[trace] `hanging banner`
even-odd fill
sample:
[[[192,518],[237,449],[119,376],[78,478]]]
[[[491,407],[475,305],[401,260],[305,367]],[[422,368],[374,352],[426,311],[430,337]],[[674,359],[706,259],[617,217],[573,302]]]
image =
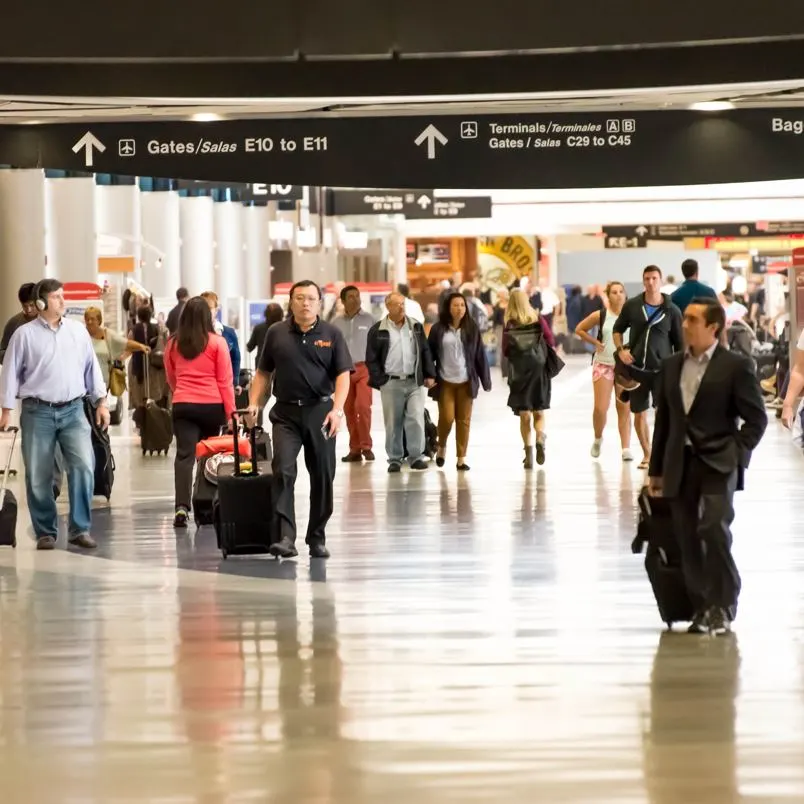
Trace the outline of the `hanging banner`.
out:
[[[536,250],[532,241],[521,236],[508,236],[492,238],[480,238],[477,245],[479,270],[484,283],[494,287],[501,286],[509,286],[520,278],[530,276],[536,265]]]

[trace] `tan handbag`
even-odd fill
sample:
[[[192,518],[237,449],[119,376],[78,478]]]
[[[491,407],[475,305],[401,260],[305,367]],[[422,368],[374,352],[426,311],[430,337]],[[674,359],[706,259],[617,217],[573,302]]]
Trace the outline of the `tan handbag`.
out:
[[[125,392],[127,387],[125,370],[121,361],[112,361],[109,373],[109,392],[111,395],[120,398]]]

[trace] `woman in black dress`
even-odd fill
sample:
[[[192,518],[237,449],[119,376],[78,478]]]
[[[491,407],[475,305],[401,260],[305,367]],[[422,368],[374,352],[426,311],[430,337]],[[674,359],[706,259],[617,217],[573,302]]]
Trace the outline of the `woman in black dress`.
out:
[[[531,305],[523,290],[513,290],[505,312],[505,328],[503,336],[503,353],[508,360],[509,406],[520,419],[520,430],[525,451],[524,468],[533,469],[534,453],[534,433],[535,439],[536,464],[543,465],[545,461],[545,410],[549,409],[551,396],[551,374],[549,370],[550,353],[555,347],[554,337],[547,323]]]

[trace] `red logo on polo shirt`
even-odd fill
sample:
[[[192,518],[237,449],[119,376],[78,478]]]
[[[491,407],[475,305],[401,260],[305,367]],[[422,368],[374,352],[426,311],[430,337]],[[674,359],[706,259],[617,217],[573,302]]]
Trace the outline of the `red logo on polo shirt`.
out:
[[[314,341],[314,346],[321,348],[330,348],[332,345],[332,341],[326,341],[321,339]]]

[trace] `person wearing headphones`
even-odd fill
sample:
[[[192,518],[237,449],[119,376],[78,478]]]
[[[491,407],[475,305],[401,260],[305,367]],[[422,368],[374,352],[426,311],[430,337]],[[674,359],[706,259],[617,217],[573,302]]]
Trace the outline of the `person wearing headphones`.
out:
[[[306,540],[311,558],[325,559],[329,557],[324,530],[334,510],[333,484],[336,465],[335,438],[340,428],[349,391],[353,363],[346,340],[339,329],[321,319],[322,293],[317,284],[309,279],[294,283],[290,291],[290,318],[271,327],[267,333],[257,372],[251,384],[247,424],[254,427],[266,390],[272,381],[276,402],[268,415],[272,424],[274,501],[279,527],[280,541],[271,547],[271,553],[278,558],[297,557],[294,495],[298,455],[303,448],[306,467],[310,475],[310,511]]]
[[[26,475],[26,493],[38,550],[51,550],[57,545],[57,509],[53,491],[53,465],[57,445],[61,450],[68,475],[70,504],[68,537],[70,544],[89,549],[98,546],[91,535],[91,503],[94,487],[94,460],[90,424],[84,411],[84,397],[88,396],[94,406],[97,424],[105,429],[109,426],[110,416],[106,403],[107,391],[90,336],[82,323],[64,317],[66,307],[63,286],[57,279],[46,279],[36,285],[32,295],[38,314],[36,319],[20,327],[11,338],[0,377],[0,431],[7,428],[18,398],[22,400],[20,422],[22,437],[22,452]]]

